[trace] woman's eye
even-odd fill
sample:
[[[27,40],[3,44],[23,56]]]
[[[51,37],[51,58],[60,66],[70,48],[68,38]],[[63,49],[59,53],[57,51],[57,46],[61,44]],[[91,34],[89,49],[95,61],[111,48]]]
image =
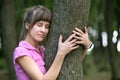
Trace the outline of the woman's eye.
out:
[[[42,23],[40,23],[38,24],[36,25],[40,27],[42,26]]]
[[[49,29],[49,25],[45,25],[45,28]]]

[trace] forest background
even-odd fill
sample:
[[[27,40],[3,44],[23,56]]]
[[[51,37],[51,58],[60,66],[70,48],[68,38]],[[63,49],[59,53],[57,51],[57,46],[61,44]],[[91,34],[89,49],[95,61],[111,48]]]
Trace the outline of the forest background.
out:
[[[83,66],[84,80],[120,80],[120,37],[120,8],[119,10],[120,4],[120,0],[91,0],[90,12],[89,15],[88,26],[89,36],[91,40],[94,44],[94,48],[91,50],[87,52],[87,55],[83,63]],[[4,43],[3,39],[4,40],[8,39],[9,40],[13,39],[14,40],[12,44],[16,45],[18,43],[21,29],[23,16],[25,9],[34,5],[38,5],[39,4],[43,5],[48,8],[52,11],[53,9],[54,0],[11,0],[1,0],[0,5],[0,80],[9,80],[8,77],[13,75],[9,75],[9,70],[12,69],[11,66],[12,65],[7,62],[12,60],[11,59],[7,58],[11,56],[11,54],[6,54],[10,52],[4,51],[5,49],[6,48],[10,46],[11,48],[15,47],[16,46],[11,47],[12,46],[8,44],[10,43]],[[10,35],[3,34],[5,33],[3,32],[8,32],[8,34],[12,32],[13,34],[14,32],[10,26],[6,29],[3,28],[5,28],[4,26],[7,25],[14,25],[15,27],[13,30],[16,29],[14,30],[18,33],[11,36],[8,38],[5,37]],[[9,10],[5,11],[7,12],[5,13],[9,15],[7,16],[2,15],[4,14],[5,10],[4,10],[6,6],[9,6]],[[8,17],[13,23],[6,24],[7,20]],[[9,14],[13,11],[14,15]],[[2,4],[6,2],[6,5]],[[4,46],[4,44],[7,44],[7,46]]]

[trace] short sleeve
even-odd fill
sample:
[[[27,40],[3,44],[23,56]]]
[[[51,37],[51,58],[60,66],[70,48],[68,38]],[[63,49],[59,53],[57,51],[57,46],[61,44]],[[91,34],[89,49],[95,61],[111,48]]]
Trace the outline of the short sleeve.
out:
[[[16,60],[16,59],[22,56],[27,56],[31,57],[33,56],[29,53],[31,52],[27,52],[29,51],[25,48],[21,47],[17,47],[14,52],[14,57],[13,55],[14,59],[14,64]]]

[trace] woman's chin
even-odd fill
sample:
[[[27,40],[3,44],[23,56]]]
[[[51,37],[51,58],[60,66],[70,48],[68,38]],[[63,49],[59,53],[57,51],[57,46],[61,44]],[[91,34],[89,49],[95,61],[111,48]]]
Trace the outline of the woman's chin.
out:
[[[37,41],[41,42],[45,39],[41,38],[37,40]]]

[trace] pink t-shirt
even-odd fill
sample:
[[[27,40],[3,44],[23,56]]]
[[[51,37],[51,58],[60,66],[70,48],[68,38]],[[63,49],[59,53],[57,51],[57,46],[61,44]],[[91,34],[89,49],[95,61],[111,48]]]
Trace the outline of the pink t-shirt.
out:
[[[16,63],[16,59],[21,56],[24,56],[25,55],[30,57],[35,61],[39,68],[42,73],[45,74],[46,72],[44,65],[45,65],[44,58],[44,54],[45,48],[42,46],[40,46],[41,53],[34,47],[29,43],[25,41],[21,41],[19,44],[19,46],[15,48],[15,49],[13,57],[14,66],[16,73],[16,77],[17,75],[18,80],[32,80],[30,78],[24,71],[20,65]]]

